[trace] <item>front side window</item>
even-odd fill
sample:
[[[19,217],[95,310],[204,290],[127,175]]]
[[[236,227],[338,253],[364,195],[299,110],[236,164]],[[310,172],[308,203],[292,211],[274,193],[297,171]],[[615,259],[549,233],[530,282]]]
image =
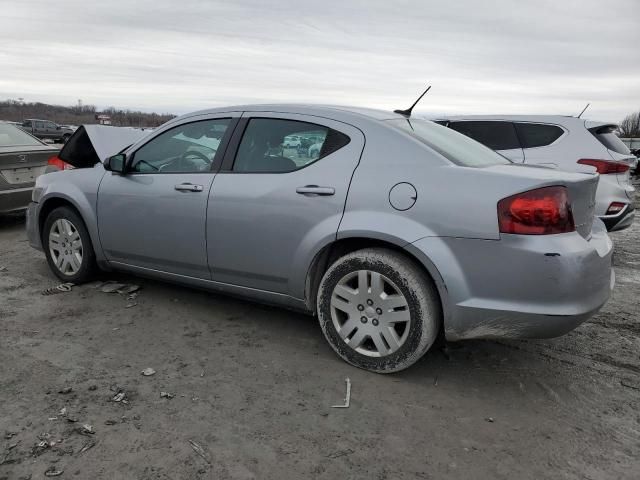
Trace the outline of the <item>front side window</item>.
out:
[[[46,122],[46,127],[52,129],[56,129],[57,127],[54,123],[50,122]]]
[[[339,132],[327,127],[305,122],[282,119],[254,118],[249,121],[246,128],[237,152],[232,171],[240,172],[273,173],[288,172],[300,169],[335,151],[349,143],[349,137]]]
[[[449,123],[449,127],[477,141],[494,150],[507,150],[520,148],[520,144],[516,135],[515,128],[511,122],[493,121],[457,121]]]
[[[41,129],[45,128],[45,126],[44,122],[40,121],[36,121],[35,123],[35,127],[39,129]]]
[[[222,139],[231,121],[230,119],[216,119],[195,122],[177,126],[159,135],[136,151],[133,157],[131,169],[133,172],[150,173],[206,172],[210,170]]]
[[[451,129],[426,120],[412,119],[389,119],[389,124],[402,130],[442,155],[454,164],[469,167],[481,167],[499,164],[507,164],[512,163],[506,158],[476,141]]]
[[[545,124],[523,123],[515,123],[516,129],[523,148],[530,148],[546,146],[555,142],[559,137],[563,135],[564,130],[558,126]]]

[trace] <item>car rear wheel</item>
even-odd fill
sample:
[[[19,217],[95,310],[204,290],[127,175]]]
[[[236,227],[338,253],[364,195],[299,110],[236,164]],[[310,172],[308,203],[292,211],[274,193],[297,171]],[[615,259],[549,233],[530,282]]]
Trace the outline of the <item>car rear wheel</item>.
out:
[[[327,270],[321,282],[318,293],[317,312],[322,330],[329,343],[339,356],[352,365],[378,373],[392,373],[408,368],[423,356],[436,339],[441,321],[441,311],[439,297],[432,280],[408,258],[391,250],[379,248],[373,248],[356,251],[340,258]]]
[[[95,256],[87,229],[83,221],[75,211],[68,207],[60,207],[53,210],[47,217],[44,224],[42,242],[49,266],[55,275],[65,282],[80,283],[87,281],[92,277],[96,269]]]

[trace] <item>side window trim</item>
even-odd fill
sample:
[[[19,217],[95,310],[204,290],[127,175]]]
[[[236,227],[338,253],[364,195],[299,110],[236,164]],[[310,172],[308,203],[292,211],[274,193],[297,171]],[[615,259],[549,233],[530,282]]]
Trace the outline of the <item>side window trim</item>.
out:
[[[143,144],[138,145],[134,151],[127,155],[127,160],[126,173],[129,175],[167,174],[204,174],[217,173],[220,169],[223,157],[227,148],[228,142],[230,137],[234,131],[240,119],[239,117],[222,116],[222,117],[205,118],[181,123],[174,125],[167,129],[159,132]],[[161,136],[175,128],[194,123],[208,121],[214,121],[216,120],[229,120],[229,124],[220,142],[220,144],[213,159],[209,170],[197,172],[165,172],[159,171],[141,172],[131,170],[137,152],[145,146]]]
[[[344,146],[348,145],[352,140],[350,135],[335,128],[319,123],[315,118],[307,120],[290,118],[277,116],[270,116],[268,111],[263,114],[251,114],[245,117],[244,112],[236,127],[230,140],[219,170],[220,173],[243,174],[284,174],[297,172],[306,168],[318,162],[328,155],[324,155],[298,169],[289,171],[276,171],[270,172],[234,171],[233,167],[236,159],[237,153],[249,122],[254,119],[286,120],[312,124],[325,128],[329,131],[333,130],[346,136],[349,140]],[[331,152],[330,155],[335,152]]]

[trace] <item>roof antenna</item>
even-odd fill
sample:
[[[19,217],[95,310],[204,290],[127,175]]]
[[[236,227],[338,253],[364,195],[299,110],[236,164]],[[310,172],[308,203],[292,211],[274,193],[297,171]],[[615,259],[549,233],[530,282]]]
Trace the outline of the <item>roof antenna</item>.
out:
[[[590,105],[590,103],[587,103],[587,105],[585,107],[577,117],[577,118],[581,118],[581,116],[587,109]]]
[[[397,113],[405,116],[408,118],[410,117],[413,109],[417,104],[431,88],[430,84],[427,89],[423,92],[413,104],[411,107],[405,110],[394,110],[394,113]]]

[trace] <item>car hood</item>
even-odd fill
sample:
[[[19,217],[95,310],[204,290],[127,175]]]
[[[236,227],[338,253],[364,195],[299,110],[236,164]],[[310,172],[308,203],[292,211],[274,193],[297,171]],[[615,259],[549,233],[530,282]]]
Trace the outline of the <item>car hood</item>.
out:
[[[58,157],[76,168],[89,168],[124,149],[146,135],[151,132],[125,127],[118,127],[99,125],[83,125],[78,128],[60,151]]]

